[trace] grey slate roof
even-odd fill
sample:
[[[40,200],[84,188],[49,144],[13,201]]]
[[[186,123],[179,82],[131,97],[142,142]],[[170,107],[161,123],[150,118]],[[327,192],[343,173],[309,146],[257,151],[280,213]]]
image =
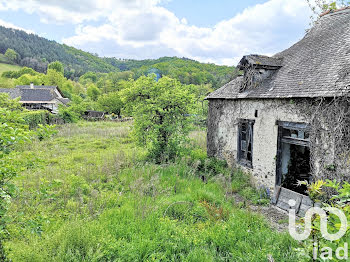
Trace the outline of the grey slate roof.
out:
[[[41,102],[45,101],[50,101],[54,100],[57,96],[57,94],[51,89],[42,89],[44,88],[38,89],[32,89],[25,88],[21,89],[21,97],[20,101],[23,102],[32,102],[36,101]]]
[[[30,88],[30,86],[17,86],[16,88],[8,89],[1,89],[0,87],[0,92],[3,93],[8,93],[11,98],[13,99],[19,97],[21,97],[19,102],[28,103],[47,103],[49,102],[54,103],[55,98],[65,104],[67,104],[70,100],[61,96],[60,96],[56,93],[56,89],[60,93],[56,86],[34,86],[34,88]]]
[[[0,88],[0,93],[7,93],[11,99],[14,99],[21,96],[21,93],[19,89],[15,88]]]
[[[251,98],[287,98],[310,97],[328,97],[341,96],[350,91],[350,9],[346,9],[338,12],[328,14],[320,18],[317,24],[307,33],[303,39],[288,49],[273,56],[273,58],[280,59],[282,67],[274,72],[271,76],[266,79],[256,88],[249,88],[242,92],[238,92],[243,77],[239,77],[209,95],[207,99],[223,98],[228,99]]]

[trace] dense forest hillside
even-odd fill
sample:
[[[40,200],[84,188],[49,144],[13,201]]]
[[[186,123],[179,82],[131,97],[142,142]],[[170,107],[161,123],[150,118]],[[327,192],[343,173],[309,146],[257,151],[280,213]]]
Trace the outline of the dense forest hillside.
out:
[[[135,60],[111,58],[101,58],[96,55],[66,45],[51,41],[33,34],[29,34],[23,31],[7,28],[0,26],[0,53],[3,54],[9,49],[13,50],[18,54],[12,62],[19,65],[30,67],[39,72],[45,73],[49,62],[60,61],[65,65],[65,77],[72,79],[76,79],[88,71],[106,73],[118,71],[133,71],[136,76],[146,75],[151,72],[159,73],[159,75],[168,75],[179,80],[185,84],[211,84],[215,89],[219,87],[235,77],[237,73],[234,67],[222,66],[200,63],[196,61],[184,58],[170,57],[165,57],[157,59],[139,60]]]
[[[22,64],[20,65],[31,67],[37,71],[45,72],[48,63],[58,60],[64,63],[69,70],[78,74],[88,71],[105,72],[109,72],[114,70],[113,66],[102,59],[89,53],[78,50],[58,43],[54,41],[50,41],[46,39],[33,34],[28,34],[23,31],[1,27],[0,25],[0,52],[5,53],[8,48],[15,50],[19,55],[19,56],[16,62]]]

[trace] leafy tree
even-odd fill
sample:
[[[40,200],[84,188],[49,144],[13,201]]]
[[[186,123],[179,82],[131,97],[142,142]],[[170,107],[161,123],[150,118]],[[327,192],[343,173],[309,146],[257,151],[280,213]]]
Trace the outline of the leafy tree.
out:
[[[60,88],[62,88],[63,85],[67,80],[63,75],[62,73],[54,69],[50,69],[52,68],[48,69],[46,76],[44,77],[45,85],[50,85],[57,86]]]
[[[13,88],[15,84],[14,83],[13,79],[3,78],[5,77],[0,77],[0,88]]]
[[[195,114],[195,119],[194,123],[201,126],[206,126],[206,121],[208,114],[208,101],[204,100],[207,95],[212,92],[213,92],[213,90],[210,85],[187,85],[186,87],[189,91],[191,93],[195,95],[196,100],[194,104],[195,109],[194,109],[193,113]]]
[[[175,79],[179,80],[182,84],[193,84],[197,85],[206,84],[211,84],[214,89],[217,89],[236,77],[238,75],[238,71],[233,67],[223,66],[219,66],[212,64],[203,64],[193,60],[188,59],[172,58],[167,58],[162,58],[154,61],[153,65],[144,65],[138,69],[133,70],[136,72],[136,77],[143,75],[147,75],[151,72],[156,72],[162,76],[168,76]]]
[[[8,61],[13,63],[17,62],[18,57],[19,57],[18,53],[14,50],[10,48],[8,48],[5,53],[5,57],[9,60]]]
[[[73,84],[72,95],[72,96],[75,95],[79,95],[81,97],[85,97],[86,91],[84,87],[79,83],[72,81],[71,83]]]
[[[126,80],[133,79],[135,74],[133,73],[135,72],[129,71],[125,71],[123,72],[119,72],[115,73],[116,79],[119,80]]]
[[[57,72],[62,74],[63,76],[64,74],[64,67],[62,63],[58,61],[54,61],[56,62],[53,62],[48,65],[48,69],[51,69],[57,71]]]
[[[43,62],[39,59],[30,57],[25,57],[18,63],[22,66],[33,68],[34,70],[38,72],[44,73],[46,72],[48,63],[47,62]]]
[[[102,90],[103,93],[113,92],[113,90],[114,90],[112,81],[109,79],[104,78],[100,78],[97,82],[96,84],[99,89]]]
[[[110,82],[108,82],[111,86],[114,91],[118,91],[122,89],[123,88],[123,84],[120,83],[122,83],[129,80],[130,79],[134,79],[134,73],[130,71],[125,71],[123,72],[113,72],[108,74],[107,79]]]
[[[125,80],[120,80],[119,82],[118,80],[116,87],[115,86],[116,90],[120,91],[128,87],[130,82]]]
[[[123,104],[119,94],[117,92],[113,92],[113,93],[104,94],[98,98],[97,102],[98,102],[101,107],[102,110],[109,113],[113,113],[118,115],[119,117],[123,106]]]
[[[74,87],[74,85],[73,81],[69,80],[67,81],[63,81],[63,83],[61,87],[60,88],[61,92],[63,93],[64,97],[71,99]]]
[[[187,135],[189,131],[189,119],[185,116],[190,113],[194,102],[194,96],[183,87],[179,81],[166,77],[164,77],[157,82],[155,80],[155,75],[147,77],[144,76],[131,83],[130,87],[123,91],[123,98],[131,111],[135,120],[134,127],[134,134],[138,142],[148,148],[149,152],[149,156],[157,162],[169,161],[174,159],[181,154],[184,148]]]
[[[25,74],[23,75],[14,81],[15,85],[30,85],[32,82],[35,85],[41,85],[44,81],[43,76],[33,76],[29,74]]]
[[[86,73],[79,78],[79,81],[84,84],[85,84],[89,82],[96,83],[97,79],[97,77],[96,73],[92,72],[88,72]]]
[[[93,101],[97,101],[98,97],[101,93],[101,91],[95,86],[97,85],[91,84],[87,87],[87,94]]]
[[[331,0],[306,0],[309,6],[315,15],[311,16],[312,22],[312,24],[317,20],[320,15],[321,14],[329,10],[335,10],[339,8],[345,7],[350,5],[350,1],[348,0],[335,0],[337,1]]]

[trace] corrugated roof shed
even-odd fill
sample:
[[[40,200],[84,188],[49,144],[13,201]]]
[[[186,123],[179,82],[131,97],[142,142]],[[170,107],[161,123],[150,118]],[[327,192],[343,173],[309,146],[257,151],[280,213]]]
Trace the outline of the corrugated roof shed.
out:
[[[288,49],[279,53],[271,58],[281,60],[281,68],[278,69],[267,78],[263,80],[259,86],[254,88],[248,88],[244,91],[240,93],[240,87],[243,77],[239,77],[209,95],[207,99],[223,98],[227,99],[252,98],[287,98],[310,97],[326,97],[341,96],[350,91],[350,8],[336,12],[330,13],[321,17],[316,25],[307,33],[303,39]],[[267,61],[276,61],[267,59]]]

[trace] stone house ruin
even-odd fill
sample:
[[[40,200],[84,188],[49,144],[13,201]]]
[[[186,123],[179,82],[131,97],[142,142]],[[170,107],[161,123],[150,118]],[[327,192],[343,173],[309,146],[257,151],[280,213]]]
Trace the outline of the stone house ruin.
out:
[[[242,58],[237,67],[245,73],[207,96],[209,106],[207,148],[209,156],[226,159],[231,166],[238,166],[251,173],[256,185],[264,186],[274,192],[274,202],[282,208],[289,209],[288,200],[293,197],[297,202],[298,211],[305,212],[307,206],[312,204],[306,194],[306,186],[298,186],[298,181],[311,181],[328,178],[340,181],[349,180],[350,124],[350,101],[349,97],[350,85],[350,8],[331,12],[322,16],[314,27],[307,33],[303,39],[287,49],[271,57],[258,55],[247,55]]]
[[[45,85],[37,86],[32,84],[30,85],[16,86],[15,88],[5,89],[0,89],[0,93],[5,93],[9,94],[10,98],[14,99],[20,97],[20,103],[26,108],[32,110],[36,110],[40,109],[47,110],[54,114],[58,113],[58,108],[59,104],[66,105],[71,101],[67,98],[63,98],[65,97],[57,86],[43,86]]]

